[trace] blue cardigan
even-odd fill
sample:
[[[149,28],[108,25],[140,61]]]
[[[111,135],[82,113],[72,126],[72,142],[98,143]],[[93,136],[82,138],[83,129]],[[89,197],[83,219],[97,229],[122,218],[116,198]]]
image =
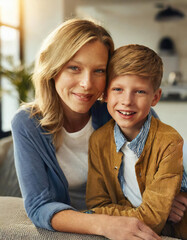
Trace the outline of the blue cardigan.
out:
[[[51,219],[54,214],[62,210],[69,209],[74,209],[71,205],[68,190],[68,183],[64,174],[57,161],[55,148],[52,142],[52,136],[46,133],[44,129],[39,126],[38,121],[34,118],[29,118],[30,112],[23,110],[19,110],[14,117],[12,121],[12,132],[14,144],[15,165],[26,211],[28,216],[36,226],[50,230],[54,230],[51,225]],[[91,109],[92,121],[92,125],[95,130],[104,124],[111,118],[107,110],[105,103],[96,102]]]

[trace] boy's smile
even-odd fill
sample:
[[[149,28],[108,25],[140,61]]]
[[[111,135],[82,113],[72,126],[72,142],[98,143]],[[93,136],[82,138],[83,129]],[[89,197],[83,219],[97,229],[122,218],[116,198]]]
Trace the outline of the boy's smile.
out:
[[[122,75],[124,76],[119,76],[113,79],[109,84],[107,92],[107,98],[106,98],[108,110],[113,118],[117,123],[128,140],[131,141],[137,136],[149,113],[151,106],[155,106],[159,100],[161,95],[161,89],[154,90],[151,82],[149,79],[141,78],[135,75]]]

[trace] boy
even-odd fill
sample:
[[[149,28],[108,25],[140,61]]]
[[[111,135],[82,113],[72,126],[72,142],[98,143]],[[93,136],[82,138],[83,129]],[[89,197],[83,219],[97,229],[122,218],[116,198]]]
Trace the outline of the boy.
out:
[[[113,215],[119,215],[135,217],[143,221],[157,233],[161,233],[168,217],[173,199],[180,189],[183,171],[182,158],[182,154],[183,140],[176,130],[153,117],[151,113],[151,107],[156,105],[160,99],[161,95],[161,91],[160,87],[163,71],[163,66],[161,58],[152,50],[144,46],[138,45],[127,45],[116,50],[110,62],[108,70],[108,84],[105,99],[107,103],[108,110],[113,119],[98,130],[94,132],[90,139],[88,180],[87,185],[87,207],[92,208],[95,213]]]

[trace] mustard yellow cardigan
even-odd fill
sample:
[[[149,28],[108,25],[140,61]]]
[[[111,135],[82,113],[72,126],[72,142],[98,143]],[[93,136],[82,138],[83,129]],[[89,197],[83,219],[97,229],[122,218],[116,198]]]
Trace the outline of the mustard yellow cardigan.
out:
[[[87,207],[94,210],[97,214],[105,214],[119,216],[126,216],[135,217],[143,221],[155,231],[155,232],[160,233],[164,226],[168,217],[174,196],[180,191],[183,169],[182,157],[183,139],[176,130],[171,127],[152,117],[150,129],[146,143],[143,151],[135,166],[135,170],[137,179],[142,197],[142,204],[138,207],[133,207],[129,201],[125,197],[122,191],[118,178],[119,169],[122,161],[123,153],[121,152],[116,153],[116,147],[114,139],[114,119],[111,120],[101,128],[94,132],[90,138],[89,155],[89,163],[87,187],[86,199]]]

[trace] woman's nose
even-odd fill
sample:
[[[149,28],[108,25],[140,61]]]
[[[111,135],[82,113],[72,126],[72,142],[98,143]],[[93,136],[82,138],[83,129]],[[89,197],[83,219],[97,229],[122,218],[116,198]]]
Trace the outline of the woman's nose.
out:
[[[86,72],[83,74],[82,74],[80,82],[80,86],[86,90],[90,89],[92,87],[91,74],[92,73]]]

